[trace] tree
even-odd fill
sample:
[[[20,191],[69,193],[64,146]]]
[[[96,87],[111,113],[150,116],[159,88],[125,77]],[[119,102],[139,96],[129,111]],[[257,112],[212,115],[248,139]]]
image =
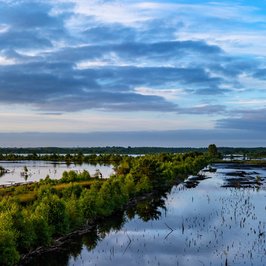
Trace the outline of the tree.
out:
[[[210,144],[208,147],[208,152],[209,156],[213,157],[214,158],[218,158],[219,156],[218,150],[215,144]]]
[[[61,235],[67,232],[68,230],[69,223],[68,222],[68,218],[66,210],[65,202],[56,195],[48,194],[49,195],[43,197],[39,203],[35,211],[35,215],[43,217],[48,224],[51,229],[52,234],[57,235]]]
[[[10,212],[0,212],[0,265],[13,265],[17,263],[19,259],[19,254],[16,248],[16,232],[13,227],[12,216]]]
[[[35,236],[34,246],[36,247],[41,246],[48,246],[50,243],[52,239],[52,233],[51,229],[48,224],[47,220],[41,215],[38,213],[33,213],[30,218],[31,220],[31,222],[34,228]]]

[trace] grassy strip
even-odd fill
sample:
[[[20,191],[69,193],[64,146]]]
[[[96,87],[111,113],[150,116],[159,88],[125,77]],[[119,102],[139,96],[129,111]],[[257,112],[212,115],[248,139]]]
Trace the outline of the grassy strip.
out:
[[[37,182],[36,183],[30,184],[22,184],[18,186],[14,186],[6,187],[0,189],[0,198],[3,197],[16,197],[19,201],[20,203],[24,204],[28,204],[34,202],[37,198],[37,193],[38,189],[36,189],[36,187],[40,188],[40,187]],[[83,181],[79,181],[67,183],[62,183],[56,184],[51,186],[51,190],[52,188],[58,192],[64,191],[63,190],[71,188],[78,185],[84,188],[90,188],[90,186],[94,183],[95,183],[96,179],[91,179],[93,180]],[[97,180],[97,182],[104,182],[104,178],[103,180]]]

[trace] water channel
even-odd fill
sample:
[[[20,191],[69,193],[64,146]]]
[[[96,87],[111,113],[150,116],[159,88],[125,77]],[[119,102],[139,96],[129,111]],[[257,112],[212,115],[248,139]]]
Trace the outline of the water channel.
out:
[[[107,266],[122,265],[132,266],[139,265],[158,265],[165,266],[170,265],[191,266],[210,265],[266,265],[266,168],[229,164],[216,164],[209,170],[202,171],[200,176],[191,176],[183,183],[175,187],[163,196],[146,199],[133,208],[122,213],[97,226],[88,234],[74,238],[58,251],[45,254],[32,260],[29,265],[72,265],[76,266],[87,265]]]

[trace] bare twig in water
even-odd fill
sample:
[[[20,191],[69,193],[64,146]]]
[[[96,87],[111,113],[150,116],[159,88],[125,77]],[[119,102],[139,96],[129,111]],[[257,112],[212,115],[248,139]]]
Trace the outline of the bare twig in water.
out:
[[[165,237],[166,240],[168,237],[175,229],[171,228],[167,223],[165,223],[166,226],[170,231]]]
[[[127,236],[129,240],[129,242],[126,248],[123,253],[123,256],[131,244],[132,241],[128,234],[126,233]]]
[[[167,224],[167,223],[164,224],[172,231],[176,230],[172,228]]]

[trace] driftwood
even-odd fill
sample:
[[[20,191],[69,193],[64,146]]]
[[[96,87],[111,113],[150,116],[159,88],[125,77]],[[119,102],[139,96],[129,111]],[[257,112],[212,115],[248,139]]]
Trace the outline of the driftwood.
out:
[[[40,255],[46,253],[56,251],[64,250],[65,249],[61,247],[64,245],[69,241],[71,241],[74,237],[78,236],[83,235],[90,232],[94,227],[93,225],[87,225],[86,227],[76,230],[62,237],[56,238],[58,239],[53,240],[52,245],[48,247],[46,246],[41,246],[33,250],[32,250],[28,253],[23,255],[20,261],[19,265],[23,265],[27,263],[31,260],[32,257]]]

